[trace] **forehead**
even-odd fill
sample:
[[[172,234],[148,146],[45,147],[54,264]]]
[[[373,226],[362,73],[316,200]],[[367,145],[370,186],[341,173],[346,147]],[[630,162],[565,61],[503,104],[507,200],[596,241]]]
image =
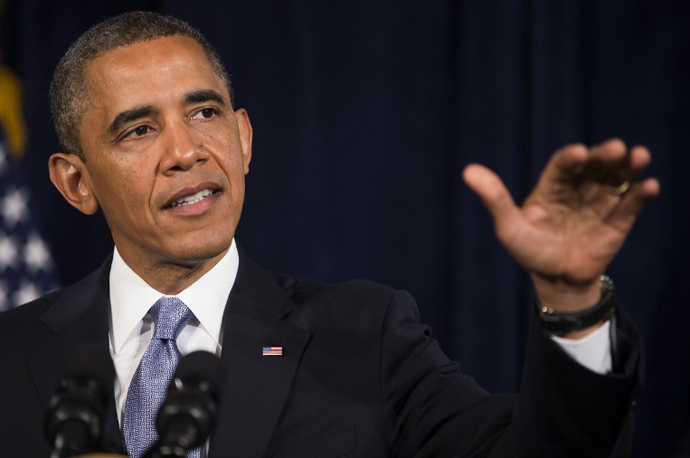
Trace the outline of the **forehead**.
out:
[[[176,35],[136,43],[126,46],[116,48],[97,57],[88,64],[85,69],[86,82],[91,101],[95,105],[106,105],[114,110],[119,110],[132,104],[151,103],[168,99],[178,99],[191,89],[196,90],[206,88],[216,89],[225,97],[229,97],[223,81],[215,71],[202,47],[194,40],[186,36]]]

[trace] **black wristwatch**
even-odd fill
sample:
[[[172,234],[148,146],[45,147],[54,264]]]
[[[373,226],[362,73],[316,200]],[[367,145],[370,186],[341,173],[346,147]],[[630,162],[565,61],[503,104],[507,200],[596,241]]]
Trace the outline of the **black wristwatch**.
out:
[[[537,310],[541,323],[543,329],[550,332],[561,335],[566,333],[583,329],[591,326],[612,316],[618,304],[614,291],[613,281],[606,275],[600,276],[601,288],[601,299],[594,305],[584,310],[573,313],[566,313],[556,312],[552,309],[537,304]]]

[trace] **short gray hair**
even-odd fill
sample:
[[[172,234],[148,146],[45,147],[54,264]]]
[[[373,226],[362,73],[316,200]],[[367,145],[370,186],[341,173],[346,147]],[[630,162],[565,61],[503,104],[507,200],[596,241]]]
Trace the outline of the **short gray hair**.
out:
[[[116,48],[130,45],[135,43],[173,35],[180,35],[192,38],[202,47],[214,70],[226,85],[230,94],[231,102],[233,98],[230,78],[217,52],[200,32],[185,22],[173,17],[154,12],[137,11],[125,13],[105,20],[86,31],[71,45],[58,64],[54,73],[50,88],[50,106],[58,138],[65,152],[78,154],[81,159],[85,160],[78,133],[81,120],[88,106],[87,88],[85,74],[85,70],[88,63],[99,56]]]

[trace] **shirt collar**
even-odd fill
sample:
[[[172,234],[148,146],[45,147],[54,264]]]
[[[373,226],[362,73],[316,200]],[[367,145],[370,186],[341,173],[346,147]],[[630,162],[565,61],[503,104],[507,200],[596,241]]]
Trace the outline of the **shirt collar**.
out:
[[[164,295],[150,286],[127,265],[115,247],[110,272],[111,331],[112,347],[115,354],[121,350],[126,341],[137,336],[143,320],[151,306]],[[230,249],[212,269],[176,296],[186,304],[199,322],[201,327],[219,344],[223,313],[231,290],[235,281],[239,264],[239,257],[234,238]]]

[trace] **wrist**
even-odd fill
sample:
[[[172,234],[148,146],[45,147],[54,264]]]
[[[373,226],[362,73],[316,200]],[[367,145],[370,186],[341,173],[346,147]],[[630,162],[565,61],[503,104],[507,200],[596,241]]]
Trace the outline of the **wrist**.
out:
[[[547,331],[569,338],[579,338],[588,334],[597,328],[613,315],[617,306],[617,301],[614,294],[614,288],[613,283],[607,275],[601,275],[599,282],[599,299],[588,307],[583,308],[570,312],[559,311],[539,303],[537,305],[537,312],[541,321],[542,328]]]
[[[587,283],[574,283],[559,279],[555,279],[532,274],[532,281],[535,289],[537,301],[541,307],[546,307],[556,312],[563,313],[574,313],[589,308],[601,298],[602,294],[601,283],[599,277]]]

